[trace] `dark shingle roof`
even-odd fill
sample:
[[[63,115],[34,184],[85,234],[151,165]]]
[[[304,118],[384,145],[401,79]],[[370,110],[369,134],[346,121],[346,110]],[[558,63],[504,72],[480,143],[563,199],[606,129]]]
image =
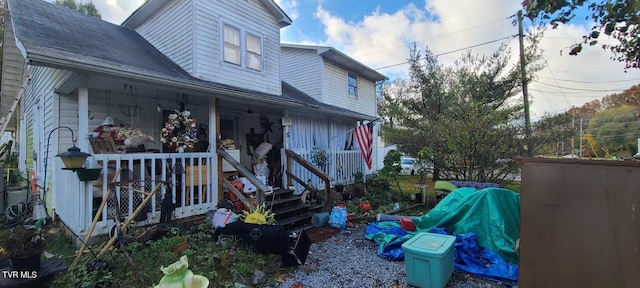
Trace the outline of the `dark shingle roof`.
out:
[[[134,75],[143,79],[152,79],[161,83],[169,83],[178,87],[188,87],[207,92],[212,91],[241,98],[283,104],[287,106],[301,106],[326,112],[368,119],[372,117],[344,109],[321,103],[290,85],[282,82],[282,95],[269,94],[195,78],[159,51],[134,30],[109,23],[93,17],[79,13],[70,9],[40,0],[8,0],[11,17],[18,45],[29,60],[38,59],[46,66],[71,69],[86,69],[90,71],[110,71],[118,76],[127,75]]]
[[[9,0],[9,6],[16,36],[27,51],[27,55],[36,54],[41,56],[57,58],[64,61],[78,62],[83,64],[115,68],[133,73],[139,73],[170,78],[191,79],[190,75],[160,52],[135,31],[56,5],[40,0]]]
[[[361,119],[372,120],[377,118],[375,117],[355,112],[350,110],[327,104],[322,103],[291,85],[284,81],[282,81],[282,96],[286,99],[298,103],[304,104],[322,112],[334,114],[339,114],[343,116],[347,116],[351,118],[357,119]]]
[[[388,79],[386,76],[367,66],[350,57],[336,49],[332,47],[311,45],[297,44],[282,43],[281,48],[315,50],[317,54],[337,65],[347,70],[355,72],[360,76],[375,82],[378,81],[383,81]]]

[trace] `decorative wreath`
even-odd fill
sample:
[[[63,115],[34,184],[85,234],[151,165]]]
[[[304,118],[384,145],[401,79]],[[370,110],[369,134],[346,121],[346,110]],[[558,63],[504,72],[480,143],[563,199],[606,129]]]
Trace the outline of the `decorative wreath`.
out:
[[[311,160],[313,164],[320,168],[325,169],[327,164],[328,164],[331,157],[331,153],[329,149],[325,146],[318,145],[314,145],[312,148],[311,153]]]
[[[175,113],[169,114],[163,128],[162,128],[160,141],[166,144],[170,149],[181,153],[185,151],[192,151],[195,146],[195,142],[198,141],[197,132],[197,123],[195,119],[191,118],[191,112],[188,110],[181,111],[175,110]]]

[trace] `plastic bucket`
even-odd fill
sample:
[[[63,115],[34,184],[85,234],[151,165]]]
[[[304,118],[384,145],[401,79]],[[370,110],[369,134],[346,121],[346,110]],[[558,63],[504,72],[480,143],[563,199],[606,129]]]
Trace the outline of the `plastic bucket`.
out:
[[[311,221],[313,226],[316,227],[320,227],[325,226],[328,224],[329,218],[330,216],[328,212],[324,212],[320,213],[317,213],[313,215]]]

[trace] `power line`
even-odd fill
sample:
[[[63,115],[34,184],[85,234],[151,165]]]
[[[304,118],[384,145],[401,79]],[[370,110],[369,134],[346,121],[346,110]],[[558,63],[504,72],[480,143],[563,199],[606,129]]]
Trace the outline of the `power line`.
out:
[[[572,106],[571,105],[568,100],[564,93],[563,89],[560,87],[558,82],[553,73],[551,69],[547,66],[547,68],[553,78],[553,79],[558,86],[562,95],[566,102],[568,106]]]
[[[552,87],[560,88],[569,90],[582,91],[601,92],[617,92],[625,90],[629,88],[619,89],[614,90],[612,89],[587,89],[575,88],[567,87],[556,85],[546,83],[542,82],[536,81],[536,83]]]
[[[593,93],[592,95],[593,91],[565,91],[564,94],[569,96],[566,97],[595,97],[598,95],[594,96]],[[543,93],[550,93],[554,95],[561,95],[557,93],[559,92],[557,91],[552,91],[536,89],[529,90]],[[583,95],[586,93],[592,93],[589,95]],[[625,90],[618,90],[616,91],[622,92]],[[584,94],[582,95],[575,95],[577,94]],[[575,96],[570,96],[570,95],[574,95]]]
[[[579,94],[584,94],[582,95],[577,97],[593,97],[593,91],[567,91],[563,93],[567,95],[569,95],[574,94],[572,95]],[[560,95],[561,94],[557,91],[554,91],[544,90],[537,88],[539,89],[533,90],[530,91],[534,91],[542,93],[547,93],[556,95]],[[590,95],[583,95],[587,93],[590,93]],[[567,96],[570,97],[575,97],[577,96]],[[621,93],[624,90],[620,90]]]
[[[619,80],[599,81],[584,81],[565,79],[556,78],[546,77],[540,77],[538,78],[549,79],[554,79],[560,81],[572,82],[577,83],[591,84],[602,83],[616,83],[623,82],[640,81],[640,78],[629,79]]]
[[[513,35],[481,43],[466,47],[434,55],[432,56],[435,57],[440,56],[456,52],[462,51],[468,49],[477,47],[489,44],[500,41],[505,39],[509,39],[513,38],[518,35],[516,34]],[[379,70],[393,67],[402,65],[407,64],[410,62],[408,61],[404,62],[381,67],[377,68],[372,69],[374,70]]]
[[[474,26],[438,35],[428,39],[419,41],[415,41],[412,43],[420,43],[429,41],[447,36],[450,36],[458,33],[476,29],[482,27],[506,20],[508,20],[515,16],[515,14],[505,18],[498,19],[488,22]],[[384,49],[369,53],[356,55],[352,56],[355,58],[365,56],[381,53],[385,51],[392,50],[400,48],[407,48],[404,44],[390,48]]]
[[[544,95],[551,96],[546,93],[545,93],[542,98],[551,106],[556,109],[559,109],[559,107],[554,103],[545,97],[544,96]],[[535,90],[531,89],[528,91],[537,91],[539,90]],[[531,84],[535,86],[534,82],[533,84],[532,82]]]
[[[549,96],[563,96],[569,98],[602,98],[602,96],[596,95],[577,95],[573,94],[569,95],[562,95],[557,93],[559,92],[555,91],[547,91],[534,89],[530,89],[530,91],[544,93]],[[591,92],[589,93],[594,93],[592,92]]]

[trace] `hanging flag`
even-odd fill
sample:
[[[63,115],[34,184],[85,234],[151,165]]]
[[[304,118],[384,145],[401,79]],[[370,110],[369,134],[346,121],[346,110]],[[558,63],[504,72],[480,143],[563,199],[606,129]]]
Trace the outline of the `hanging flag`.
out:
[[[366,124],[363,124],[355,128],[355,132],[358,143],[363,157],[367,165],[368,169],[372,169],[372,164],[373,132],[373,126],[375,122],[373,121]]]

